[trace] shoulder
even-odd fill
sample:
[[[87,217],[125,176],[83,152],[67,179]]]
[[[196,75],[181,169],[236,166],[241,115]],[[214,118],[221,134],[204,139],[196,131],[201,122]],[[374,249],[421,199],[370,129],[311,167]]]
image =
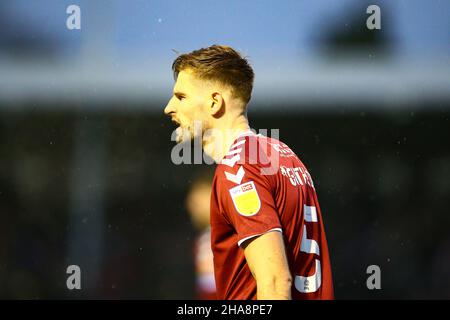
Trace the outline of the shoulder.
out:
[[[226,176],[226,172],[236,172],[243,169],[248,168],[252,166],[257,167],[259,164],[255,158],[254,149],[260,142],[260,138],[255,135],[249,135],[240,138],[232,145],[221,161],[218,165],[216,170],[216,174],[217,178],[222,178],[220,177]]]
[[[275,164],[278,165],[279,151],[279,141],[274,139],[268,138],[262,135],[249,135],[240,138],[231,146],[228,152],[217,166],[216,170],[215,179],[219,182],[229,181],[235,184],[240,184],[241,182],[249,179],[263,181],[267,179],[266,169],[271,167]]]

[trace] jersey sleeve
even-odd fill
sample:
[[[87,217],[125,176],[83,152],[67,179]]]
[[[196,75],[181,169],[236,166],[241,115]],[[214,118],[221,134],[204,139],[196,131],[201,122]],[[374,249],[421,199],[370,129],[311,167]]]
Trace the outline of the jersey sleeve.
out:
[[[261,174],[260,167],[256,164],[251,164],[245,163],[230,167],[222,164],[218,173],[216,189],[217,195],[224,217],[234,228],[237,234],[237,242],[239,246],[247,240],[271,231],[277,231],[282,232],[279,215],[276,209],[273,193],[273,182],[265,176]]]

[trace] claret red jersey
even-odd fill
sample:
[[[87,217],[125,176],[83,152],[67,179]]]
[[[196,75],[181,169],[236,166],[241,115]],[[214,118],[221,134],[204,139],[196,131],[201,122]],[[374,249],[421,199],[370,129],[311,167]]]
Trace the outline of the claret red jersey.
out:
[[[245,241],[269,232],[282,232],[284,239],[288,261],[293,281],[292,286],[292,299],[334,299],[331,268],[328,249],[322,216],[312,178],[302,162],[288,146],[278,140],[254,134],[250,131],[241,135],[235,140],[228,153],[217,166],[213,182],[211,200],[211,244],[214,255],[214,270],[218,299],[256,299],[256,282],[249,269],[241,246]]]

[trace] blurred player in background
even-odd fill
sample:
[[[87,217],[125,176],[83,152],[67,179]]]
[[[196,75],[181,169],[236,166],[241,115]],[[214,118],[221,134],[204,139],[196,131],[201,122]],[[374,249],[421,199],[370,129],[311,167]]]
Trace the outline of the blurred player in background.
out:
[[[194,250],[194,259],[196,275],[196,285],[197,299],[202,300],[209,300],[216,299],[216,292],[214,275],[213,256],[211,248],[210,212],[211,186],[213,175],[206,171],[195,179],[191,186],[186,199],[186,206],[194,226],[197,231]]]
[[[278,140],[254,134],[250,129],[247,117],[247,105],[250,100],[253,85],[254,73],[246,59],[233,49],[227,46],[216,45],[177,56],[172,67],[176,81],[171,98],[164,111],[178,125],[176,142],[199,138],[204,152],[218,163],[213,181],[211,200],[211,236],[218,299],[334,299],[330,260],[322,217],[312,178],[303,164],[290,148]],[[201,131],[197,128],[200,121]]]

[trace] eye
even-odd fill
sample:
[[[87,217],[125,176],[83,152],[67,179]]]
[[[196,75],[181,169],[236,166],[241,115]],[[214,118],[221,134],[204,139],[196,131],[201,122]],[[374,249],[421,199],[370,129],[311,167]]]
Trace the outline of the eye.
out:
[[[180,94],[176,94],[176,98],[180,101],[181,101],[186,98],[185,97],[185,96]]]

